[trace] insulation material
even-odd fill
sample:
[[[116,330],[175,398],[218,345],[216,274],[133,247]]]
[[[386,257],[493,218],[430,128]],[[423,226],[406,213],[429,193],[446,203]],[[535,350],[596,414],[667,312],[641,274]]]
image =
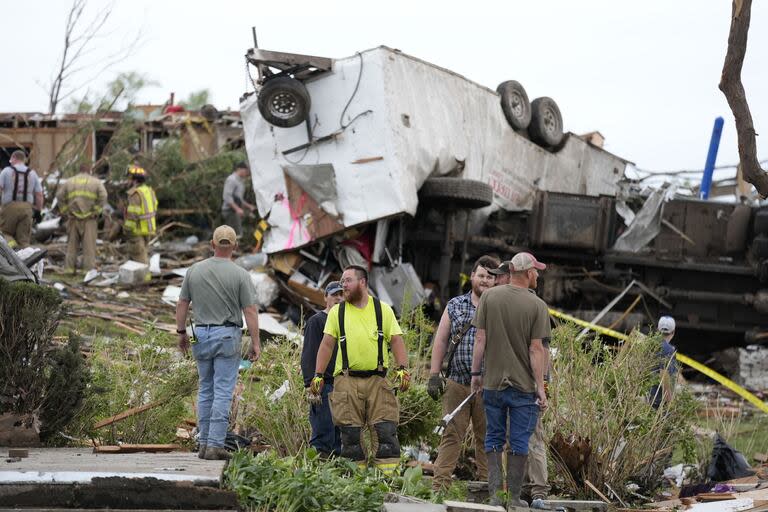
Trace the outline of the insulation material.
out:
[[[337,133],[326,141],[286,154],[282,153],[308,143],[306,124],[282,129],[265,122],[258,109],[256,95],[248,96],[241,105],[245,138],[260,215],[269,215],[270,230],[266,235],[264,252],[273,253],[305,245],[315,238],[310,232],[311,216],[300,216],[291,208],[283,169],[331,164],[335,181],[335,205],[344,228],[405,213],[415,215],[418,203],[417,191],[428,177],[457,173],[462,177],[490,183],[495,191],[494,205],[485,210],[485,216],[493,209],[530,210],[537,189],[595,196],[616,194],[616,184],[623,176],[626,161],[567,134],[561,149],[553,154],[514,132],[504,117],[497,93],[449,71],[382,46],[351,57],[334,60],[332,71],[305,84],[312,99],[310,116],[313,139]]]

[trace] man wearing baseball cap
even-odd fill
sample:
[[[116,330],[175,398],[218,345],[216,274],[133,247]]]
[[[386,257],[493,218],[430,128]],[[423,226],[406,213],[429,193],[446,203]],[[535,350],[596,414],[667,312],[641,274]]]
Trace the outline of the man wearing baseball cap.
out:
[[[489,272],[496,277],[495,286],[505,285],[509,283],[510,275],[510,261],[503,261],[497,268],[489,270]]]
[[[312,431],[310,445],[323,455],[339,455],[341,451],[341,443],[340,430],[333,423],[328,395],[333,389],[334,379],[333,375],[336,362],[337,348],[335,347],[328,365],[324,373],[324,379],[325,385],[319,395],[313,394],[309,391],[311,382],[315,375],[315,366],[317,355],[323,336],[323,331],[330,309],[343,301],[343,289],[339,281],[332,281],[325,287],[325,309],[315,314],[307,321],[304,331],[304,338],[301,357],[301,366],[304,383],[310,403],[309,408],[309,419]]]
[[[252,361],[258,360],[261,352],[258,317],[259,309],[256,299],[256,291],[248,272],[232,262],[232,254],[237,246],[237,235],[230,226],[222,225],[214,231],[211,244],[214,253],[212,257],[191,266],[184,277],[176,313],[178,344],[181,351],[186,354],[190,347],[190,340],[186,328],[186,318],[193,304],[195,321],[191,348],[198,367],[199,379],[198,403],[199,457],[210,460],[229,459],[230,455],[224,447],[228,425],[229,413],[241,358],[242,321],[244,315],[252,341]]]
[[[676,323],[673,317],[669,316],[663,316],[659,318],[658,326],[658,330],[662,335],[662,339],[658,358],[659,362],[654,371],[659,374],[660,383],[651,387],[650,402],[655,409],[659,408],[662,402],[667,402],[671,401],[674,389],[674,385],[678,370],[675,357],[676,351],[676,347],[670,343],[675,334]]]
[[[542,341],[550,336],[550,325],[547,305],[530,290],[536,289],[539,271],[547,268],[528,252],[520,252],[509,261],[510,281],[508,286],[497,286],[486,291],[481,297],[473,323],[477,329],[472,366],[471,391],[482,391],[487,421],[485,448],[488,458],[488,476],[491,505],[502,505],[498,495],[502,488],[502,458],[505,442],[509,447],[506,476],[508,505],[524,507],[529,506],[520,497],[530,440],[540,412],[548,407],[543,378],[548,364],[548,353]]]

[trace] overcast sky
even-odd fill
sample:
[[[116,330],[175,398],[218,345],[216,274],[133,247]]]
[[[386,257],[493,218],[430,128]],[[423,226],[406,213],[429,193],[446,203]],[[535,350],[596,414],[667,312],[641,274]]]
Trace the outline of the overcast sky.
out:
[[[726,48],[730,20],[731,0],[557,1],[446,1],[420,0],[297,2],[138,0],[116,0],[109,27],[110,35],[98,42],[98,52],[116,51],[140,29],[144,40],[121,65],[93,80],[87,69],[72,82],[82,81],[96,92],[119,71],[138,71],[160,84],[143,92],[141,102],[162,103],[173,90],[178,99],[204,87],[211,91],[213,103],[221,109],[238,107],[238,99],[247,87],[243,55],[252,44],[251,26],[256,25],[261,48],[343,58],[361,50],[383,44],[460,73],[492,89],[503,80],[520,80],[531,98],[547,95],[558,101],[566,129],[577,133],[598,130],[606,136],[606,148],[648,170],[703,168],[714,118],[722,115],[726,120],[717,164],[730,164],[738,161],[734,121],[723,95],[717,88]],[[0,112],[47,110],[46,89],[61,53],[68,0],[29,0],[14,3],[13,21],[6,16],[0,40],[6,52],[5,76],[0,87]],[[753,5],[749,44],[743,77],[757,132],[767,134],[758,140],[758,158],[768,160],[768,1],[757,1]],[[91,0],[89,8],[92,13],[108,2]]]

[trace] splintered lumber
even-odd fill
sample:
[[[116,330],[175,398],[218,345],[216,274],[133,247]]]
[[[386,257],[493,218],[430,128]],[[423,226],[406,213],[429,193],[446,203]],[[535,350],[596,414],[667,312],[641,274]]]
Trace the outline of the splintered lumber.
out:
[[[180,449],[180,446],[176,444],[122,444],[120,445],[106,445],[94,447],[94,453],[136,453],[140,452],[161,453],[176,451]]]
[[[99,422],[94,425],[94,430],[102,428],[140,413],[157,407],[164,404],[166,400],[152,402],[141,406],[132,408]]]
[[[603,493],[601,493],[599,489],[595,486],[588,480],[584,480],[584,483],[599,497],[606,503],[611,503],[611,500],[606,497]]]

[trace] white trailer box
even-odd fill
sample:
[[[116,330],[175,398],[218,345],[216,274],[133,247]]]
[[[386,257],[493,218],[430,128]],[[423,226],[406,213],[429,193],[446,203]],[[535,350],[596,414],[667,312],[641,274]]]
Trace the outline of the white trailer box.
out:
[[[314,144],[301,148],[309,142],[306,124],[286,128],[275,127],[264,120],[258,108],[256,94],[247,97],[241,104],[246,146],[260,215],[271,214],[263,251],[272,253],[299,247],[341,229],[405,213],[415,215],[418,203],[417,192],[427,178],[457,172],[460,177],[488,182],[495,190],[494,205],[485,210],[485,216],[495,207],[510,210],[530,210],[537,189],[595,196],[616,194],[616,183],[624,176],[625,161],[568,133],[556,153],[543,149],[512,129],[502,113],[499,94],[455,73],[383,46],[332,62],[330,70],[304,82],[311,98],[309,117]]]

